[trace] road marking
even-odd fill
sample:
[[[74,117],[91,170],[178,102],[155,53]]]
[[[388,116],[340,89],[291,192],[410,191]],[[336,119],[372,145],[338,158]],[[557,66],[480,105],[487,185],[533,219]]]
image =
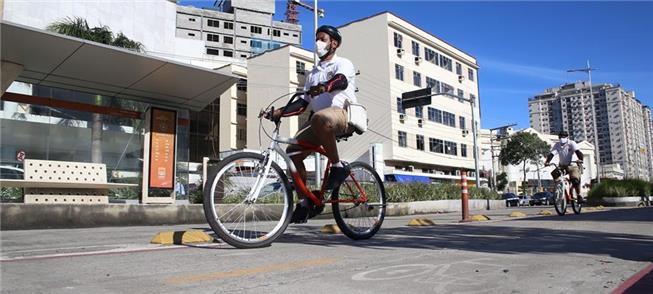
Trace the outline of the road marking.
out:
[[[187,275],[183,276],[169,278],[165,280],[165,284],[184,284],[201,282],[205,281],[209,281],[246,276],[277,271],[281,271],[305,268],[308,267],[329,265],[335,263],[337,259],[331,258],[322,258],[318,259],[312,259],[296,261],[287,263],[273,264],[257,267],[240,269],[224,272],[215,272],[211,273]]]

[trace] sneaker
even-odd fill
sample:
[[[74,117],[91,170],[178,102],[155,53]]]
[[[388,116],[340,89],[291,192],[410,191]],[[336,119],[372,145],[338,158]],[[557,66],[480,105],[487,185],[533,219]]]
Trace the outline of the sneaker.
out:
[[[308,207],[303,206],[302,203],[297,203],[292,215],[291,221],[290,222],[295,224],[299,224],[306,223],[308,218],[309,212],[309,211]]]
[[[329,174],[329,178],[325,190],[332,190],[336,187],[340,186],[344,181],[350,174],[351,169],[349,164],[345,161],[341,161],[343,166],[339,167],[331,166]]]
[[[585,198],[581,196],[578,196],[577,201],[580,204],[585,204],[586,202]]]

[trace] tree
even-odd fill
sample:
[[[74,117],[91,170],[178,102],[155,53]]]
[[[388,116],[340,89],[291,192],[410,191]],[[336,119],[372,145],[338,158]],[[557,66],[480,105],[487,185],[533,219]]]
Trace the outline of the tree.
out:
[[[58,33],[104,44],[124,48],[138,52],[142,52],[145,47],[139,42],[127,38],[121,31],[115,39],[113,33],[108,26],[90,27],[85,19],[78,17],[74,17],[55,22],[47,26],[47,30]],[[102,122],[100,114],[92,113],[92,126],[91,161],[95,163],[102,163],[102,151],[101,147],[102,135]],[[101,95],[95,95],[95,105],[102,105],[102,99]]]
[[[504,190],[508,183],[507,176],[508,175],[504,172],[500,173],[502,174],[497,175],[497,179],[496,177],[497,183],[497,191],[504,191]]]
[[[530,162],[536,162],[549,153],[550,149],[549,145],[538,137],[536,134],[522,132],[513,135],[502,149],[499,158],[502,165],[523,165],[523,179],[526,183],[526,165]]]

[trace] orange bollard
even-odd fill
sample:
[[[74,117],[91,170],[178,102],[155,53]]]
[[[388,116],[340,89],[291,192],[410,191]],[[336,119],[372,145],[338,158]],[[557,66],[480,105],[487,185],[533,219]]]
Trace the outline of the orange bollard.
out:
[[[467,173],[465,170],[461,171],[461,183],[462,195],[461,199],[462,205],[462,218],[461,222],[468,222],[470,221],[469,217],[468,198],[467,174]]]

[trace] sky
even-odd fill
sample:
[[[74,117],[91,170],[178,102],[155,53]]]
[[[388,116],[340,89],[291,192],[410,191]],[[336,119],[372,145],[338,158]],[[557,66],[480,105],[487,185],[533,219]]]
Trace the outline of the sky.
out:
[[[480,2],[460,1],[454,2],[432,1],[370,1],[319,0],[319,5],[327,13],[318,23],[338,26],[384,11],[389,11],[442,39],[476,58],[480,67],[478,75],[481,104],[481,128],[488,128],[517,123],[519,128],[529,128],[528,99],[548,88],[556,87],[564,83],[588,79],[585,73],[567,73],[566,70],[585,67],[588,59],[595,70],[592,74],[592,83],[620,84],[627,90],[633,90],[642,103],[653,107],[653,2],[591,2],[587,1],[571,2],[510,1],[506,2],[484,1]],[[303,48],[313,50],[313,13],[299,7],[300,22],[303,26]],[[277,1],[275,20],[283,20],[287,1]],[[214,1],[179,1],[183,5],[192,5],[198,7],[211,6]],[[312,5],[313,0],[301,0]]]

